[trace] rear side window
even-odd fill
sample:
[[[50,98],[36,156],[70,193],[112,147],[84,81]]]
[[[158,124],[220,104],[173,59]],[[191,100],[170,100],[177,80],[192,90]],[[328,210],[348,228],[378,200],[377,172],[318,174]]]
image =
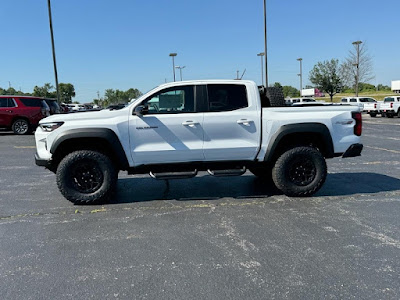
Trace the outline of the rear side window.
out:
[[[374,99],[370,98],[360,98],[360,102],[365,102],[363,103],[368,102],[372,102],[370,103],[376,102]]]
[[[394,102],[395,99],[391,97],[388,97],[384,99],[384,102]]]
[[[341,101],[342,102],[346,103],[348,101],[346,100],[348,99],[345,98],[341,99]]]
[[[208,103],[209,107],[208,111],[214,112],[223,111],[230,111],[242,108],[248,107],[247,91],[245,85],[225,84],[211,84],[207,86],[208,94]]]
[[[19,100],[25,105],[23,106],[32,107],[45,107],[45,106],[42,99],[32,98],[19,98]]]
[[[353,98],[352,99],[351,97],[350,102],[357,102],[357,99]]]
[[[0,107],[14,107],[16,106],[14,100],[11,98],[0,98]]]

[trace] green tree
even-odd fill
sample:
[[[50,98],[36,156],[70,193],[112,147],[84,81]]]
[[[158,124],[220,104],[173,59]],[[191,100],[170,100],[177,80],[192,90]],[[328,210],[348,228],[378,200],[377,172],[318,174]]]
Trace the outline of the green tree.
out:
[[[283,86],[282,88],[285,99],[287,97],[299,97],[300,95],[300,94],[299,90],[294,87],[290,86]]]
[[[377,88],[373,85],[368,83],[364,83],[360,82],[359,85],[359,90],[360,92],[375,91],[376,89]]]
[[[49,83],[45,83],[44,86],[40,87],[39,86],[35,86],[33,92],[33,96],[40,97],[47,97],[47,98],[55,96],[54,95],[54,93],[52,91],[54,90],[54,86]]]
[[[322,62],[318,62],[313,68],[310,72],[309,77],[310,82],[317,86],[321,90],[327,93],[330,97],[333,103],[333,96],[342,89],[342,82],[339,75],[339,62],[336,58]]]
[[[75,90],[74,86],[70,83],[60,83],[59,85],[60,101],[68,104],[72,102],[72,98],[75,97]]]

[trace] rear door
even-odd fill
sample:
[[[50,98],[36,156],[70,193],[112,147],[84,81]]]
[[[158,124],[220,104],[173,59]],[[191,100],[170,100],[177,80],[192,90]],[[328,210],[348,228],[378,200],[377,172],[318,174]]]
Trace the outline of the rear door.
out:
[[[16,105],[15,101],[11,98],[0,98],[0,126],[5,127],[11,126],[12,119],[15,113],[14,112]]]
[[[131,113],[129,124],[130,145],[132,157],[135,165],[146,164],[164,164],[168,163],[204,161],[203,150],[203,112],[197,112],[196,105],[196,86],[190,85],[167,88],[155,93],[140,103],[149,111],[142,116],[137,116]]]
[[[260,144],[260,135],[261,123],[259,103],[256,101],[249,101],[251,96],[255,100],[257,96],[251,88],[244,83],[236,84],[207,84],[206,105],[204,115],[204,156],[206,161],[254,160],[258,151]]]

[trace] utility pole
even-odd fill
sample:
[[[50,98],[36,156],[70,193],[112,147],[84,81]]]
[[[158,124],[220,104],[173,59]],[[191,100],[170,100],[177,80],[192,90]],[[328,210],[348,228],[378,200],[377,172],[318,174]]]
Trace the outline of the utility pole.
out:
[[[169,56],[172,57],[173,69],[173,74],[174,82],[176,81],[175,72],[175,68],[174,59],[177,55],[177,53],[170,53]]]
[[[362,41],[356,41],[351,44],[355,45],[357,52],[357,60],[356,64],[352,64],[355,65],[357,69],[356,72],[356,97],[358,97],[359,89],[359,64],[360,48],[359,48]]]
[[[266,54],[262,52],[256,55],[260,57],[261,57],[261,79],[262,77],[261,85],[264,85],[264,78],[263,63],[263,56]]]
[[[265,86],[267,89],[268,85],[268,70],[267,65],[268,67],[267,60],[267,17],[266,4],[266,0],[264,0],[264,44],[265,62]]]
[[[179,66],[174,67],[180,70],[180,81],[182,81],[182,69],[183,69],[187,66],[181,66],[183,67]]]
[[[300,78],[300,98],[302,95],[302,58],[299,58],[296,60],[300,62],[300,73],[298,75]]]
[[[53,57],[54,71],[55,75],[55,79],[57,95],[57,102],[60,103],[59,87],[58,83],[58,79],[56,62],[56,58],[54,42],[53,28],[52,24],[51,5],[50,0],[48,0],[48,5],[49,21],[51,37],[52,49]]]

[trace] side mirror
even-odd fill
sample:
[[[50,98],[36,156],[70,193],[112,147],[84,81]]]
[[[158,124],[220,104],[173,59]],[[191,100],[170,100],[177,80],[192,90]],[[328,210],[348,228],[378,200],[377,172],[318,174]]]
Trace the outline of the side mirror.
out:
[[[138,105],[140,106],[135,107],[134,112],[133,114],[138,116],[140,117],[146,114],[147,112],[148,114],[148,111],[147,107],[143,105]]]

